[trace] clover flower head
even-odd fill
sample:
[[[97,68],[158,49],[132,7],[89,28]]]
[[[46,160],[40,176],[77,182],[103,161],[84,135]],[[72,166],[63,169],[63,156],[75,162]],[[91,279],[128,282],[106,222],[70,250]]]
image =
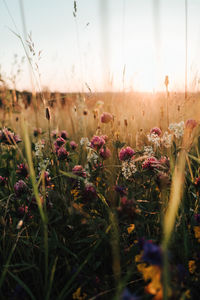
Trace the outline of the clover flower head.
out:
[[[100,118],[102,123],[108,123],[112,121],[113,119],[113,115],[107,112],[104,112],[101,116]]]
[[[70,146],[72,150],[76,150],[78,146],[78,145],[75,141],[71,141],[70,144]]]
[[[4,177],[0,176],[0,186],[2,187],[6,185],[7,181],[6,177]]]
[[[26,183],[22,180],[20,180],[16,182],[14,186],[14,191],[16,196],[19,197],[23,195],[23,194],[27,192],[28,188]]]
[[[81,165],[77,165],[72,169],[72,173],[78,176],[85,178],[86,176],[86,172],[82,166]]]
[[[116,185],[114,188],[117,193],[119,193],[120,197],[126,196],[127,194],[126,188],[123,186]]]
[[[68,136],[68,133],[64,130],[62,130],[60,134],[60,137],[64,139],[65,140],[67,140]]]
[[[105,143],[105,141],[102,137],[98,136],[93,136],[93,137],[90,142],[90,146],[94,149],[96,150],[100,150],[101,148]]]
[[[59,160],[64,160],[68,158],[69,154],[69,152],[67,152],[67,151],[64,147],[60,147],[57,151],[57,155]]]
[[[110,158],[111,154],[111,152],[109,148],[107,147],[104,148],[103,146],[100,150],[100,156],[105,160],[109,158]]]
[[[23,163],[19,164],[21,165],[17,165],[17,169],[16,172],[19,176],[23,177],[27,177],[28,175],[28,167]]]
[[[152,170],[158,166],[159,162],[155,157],[150,157],[148,158],[143,162],[142,167],[144,169]]]
[[[128,146],[129,147],[122,148],[119,153],[119,159],[122,161],[128,160],[132,158],[135,153],[135,152],[132,148]]]
[[[151,134],[149,135],[154,134],[160,137],[162,133],[161,129],[157,127],[155,127],[151,129],[150,133]]]
[[[63,146],[65,143],[65,139],[61,137],[58,137],[55,142],[54,145],[58,146],[59,147]]]

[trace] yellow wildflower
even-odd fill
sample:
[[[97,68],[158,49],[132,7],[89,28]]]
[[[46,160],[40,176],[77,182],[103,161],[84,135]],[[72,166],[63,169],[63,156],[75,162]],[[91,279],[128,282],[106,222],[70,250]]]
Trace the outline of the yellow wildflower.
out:
[[[185,297],[188,299],[190,299],[191,298],[190,291],[191,290],[187,290],[185,293]]]
[[[78,197],[79,195],[79,190],[77,189],[73,189],[72,191],[71,189],[71,194],[74,198],[75,201]]]
[[[141,260],[142,254],[139,254],[135,256],[135,262],[138,263],[136,262],[141,262]]]
[[[138,271],[141,273],[142,273],[144,281],[149,281],[150,279],[150,283],[146,286],[146,292],[156,296],[152,299],[157,300],[162,299],[163,295],[162,285],[161,280],[161,270],[159,266],[153,265],[148,266],[146,263],[139,263],[137,266]],[[135,261],[137,262],[141,262],[141,260],[142,254],[135,256]]]
[[[79,287],[73,294],[73,299],[79,300],[83,300],[86,299],[87,295],[86,293],[83,293],[82,297],[81,294],[81,287]]]
[[[196,265],[194,260],[190,260],[188,263],[189,272],[192,274],[194,274],[194,273],[196,269]]]
[[[197,238],[199,243],[200,241],[200,226],[195,226],[193,227],[194,231],[196,240]]]
[[[127,228],[128,234],[129,234],[135,229],[135,225],[133,224],[129,224],[131,225]]]

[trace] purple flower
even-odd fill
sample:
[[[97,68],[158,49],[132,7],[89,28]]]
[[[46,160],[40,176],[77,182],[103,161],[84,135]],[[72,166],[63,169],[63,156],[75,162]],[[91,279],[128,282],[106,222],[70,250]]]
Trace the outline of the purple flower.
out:
[[[115,187],[115,191],[120,194],[120,197],[126,196],[127,194],[126,188],[122,186],[116,185]]]
[[[142,167],[144,169],[152,170],[158,166],[159,162],[155,157],[150,157],[148,158],[143,162]]]
[[[21,165],[17,165],[17,169],[16,172],[19,176],[24,177],[26,178],[28,175],[28,170],[27,166],[23,163],[19,164]]]
[[[113,120],[113,115],[107,112],[104,112],[101,116],[101,122],[104,123],[108,123]]]
[[[0,176],[0,186],[2,187],[6,185],[7,181],[6,177],[4,177]]]
[[[2,129],[4,130],[0,130],[0,143],[1,143],[9,145],[15,145],[15,143],[17,143],[21,142],[21,140],[18,135],[16,135],[12,132],[6,128]]]
[[[158,265],[159,267],[162,263],[162,252],[160,247],[154,244],[150,241],[146,240],[143,246],[143,251],[142,260],[145,262],[147,262],[153,265]]]
[[[35,128],[33,134],[34,136],[35,137],[36,137],[40,135],[41,133],[42,135],[42,129],[40,128],[36,129]]]
[[[17,211],[19,217],[23,217],[27,212],[28,214],[28,206],[20,206]]]
[[[67,140],[68,136],[68,133],[67,132],[63,130],[62,132],[61,130],[60,137],[63,138],[65,140]]]
[[[106,143],[108,140],[108,136],[106,135],[101,135],[101,139],[102,137],[105,141]]]
[[[121,149],[119,153],[119,159],[122,161],[124,161],[132,158],[135,153],[135,152],[132,148],[128,146],[129,147],[123,148]]]
[[[83,199],[87,201],[88,200],[92,200],[96,199],[97,195],[96,189],[95,188],[92,184],[88,183],[85,187],[83,198]]]
[[[122,293],[120,300],[139,300],[140,298],[136,296],[135,295],[130,293],[130,291],[126,288],[125,288]]]
[[[188,119],[185,124],[185,127],[191,130],[195,128],[196,127],[198,123],[196,121],[192,119]]]
[[[155,127],[151,129],[150,134],[157,134],[155,135],[161,136],[162,132],[160,128],[156,127]]]
[[[19,180],[19,181],[15,183],[14,187],[14,191],[17,197],[19,197],[25,193],[27,192],[28,188],[26,184],[23,180]]]
[[[104,147],[100,149],[100,155],[104,160],[108,159],[111,155],[111,152],[109,148],[105,147],[104,149]]]
[[[61,137],[58,137],[55,142],[54,145],[60,147],[65,144],[65,140]]]
[[[72,150],[76,150],[76,148],[78,147],[78,143],[77,145],[75,141],[71,141],[70,144]]]
[[[91,140],[91,147],[95,149],[96,150],[100,150],[103,145],[105,144],[105,140],[101,137],[97,136],[93,136],[93,138]]]
[[[57,155],[59,160],[64,160],[68,158],[69,154],[69,152],[67,152],[67,151],[64,147],[60,147],[57,151]]]
[[[85,178],[86,177],[86,173],[82,166],[80,165],[76,165],[72,170],[73,174],[74,174],[81,177]]]
[[[134,199],[129,199],[125,196],[123,196],[120,200],[120,205],[117,209],[119,214],[124,217],[124,216],[128,216],[130,219],[134,219],[133,218],[136,212],[135,206]]]

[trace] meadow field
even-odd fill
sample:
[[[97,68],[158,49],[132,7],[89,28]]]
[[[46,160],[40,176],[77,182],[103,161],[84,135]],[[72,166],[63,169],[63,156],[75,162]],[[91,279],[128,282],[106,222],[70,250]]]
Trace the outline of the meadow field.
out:
[[[0,112],[0,246],[0,299],[91,299],[120,299],[125,300],[148,299],[198,299],[200,291],[200,246],[200,212],[199,203],[200,181],[200,142],[199,117],[200,105],[198,93],[189,93],[186,99],[183,93],[77,93],[65,94],[44,92],[36,95],[31,95],[31,100],[27,105],[27,94],[14,92],[2,84],[0,92],[1,107]]]

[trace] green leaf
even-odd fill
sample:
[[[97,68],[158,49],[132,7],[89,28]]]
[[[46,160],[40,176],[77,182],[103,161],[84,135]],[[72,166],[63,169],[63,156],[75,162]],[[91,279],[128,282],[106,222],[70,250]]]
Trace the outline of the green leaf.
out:
[[[85,179],[80,176],[78,176],[74,174],[71,172],[65,172],[61,170],[60,169],[60,173],[67,177],[79,180],[84,181],[84,180]]]

